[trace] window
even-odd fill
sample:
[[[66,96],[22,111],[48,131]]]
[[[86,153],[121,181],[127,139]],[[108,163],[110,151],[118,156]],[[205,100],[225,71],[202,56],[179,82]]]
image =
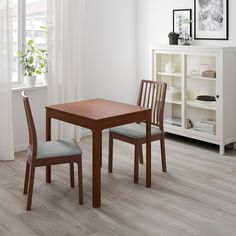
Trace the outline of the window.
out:
[[[21,65],[19,65],[17,57],[17,51],[20,50],[24,51],[26,43],[30,40],[34,40],[36,46],[42,49],[47,47],[47,36],[43,27],[47,25],[47,0],[14,0],[14,5],[13,10],[15,14],[13,18],[13,52],[14,60],[12,76],[12,81],[15,83],[23,83],[23,74]]]

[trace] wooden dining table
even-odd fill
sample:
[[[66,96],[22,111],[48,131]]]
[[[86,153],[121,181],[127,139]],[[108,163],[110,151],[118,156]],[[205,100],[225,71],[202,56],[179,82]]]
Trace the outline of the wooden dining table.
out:
[[[51,119],[55,119],[90,129],[92,132],[92,204],[94,208],[101,208],[101,172],[102,150],[102,130],[116,126],[122,125],[135,122],[146,122],[146,186],[147,188],[151,187],[151,109],[138,106],[102,99],[93,99],[76,102],[68,103],[46,106],[46,140],[51,141]],[[51,181],[51,166],[46,166],[46,180],[49,184]]]

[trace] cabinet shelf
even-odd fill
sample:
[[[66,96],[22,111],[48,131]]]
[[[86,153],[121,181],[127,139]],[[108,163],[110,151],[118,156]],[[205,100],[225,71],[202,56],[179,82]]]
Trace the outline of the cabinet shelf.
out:
[[[213,111],[216,111],[216,105],[199,104],[195,101],[187,101],[187,105],[190,107],[192,107],[202,109]],[[182,103],[180,99],[166,99],[166,103],[170,104],[181,105]]]
[[[196,79],[201,80],[212,81],[216,82],[216,78],[212,78],[199,76],[192,76],[190,75],[186,77],[189,79]]]
[[[157,75],[165,76],[176,77],[181,77],[184,75],[182,73],[178,72],[172,73],[162,72],[158,72]]]
[[[213,111],[216,111],[216,105],[214,104],[215,105],[200,104],[195,101],[187,101],[187,105],[191,107],[202,109]]]
[[[166,99],[166,103],[171,104],[181,105],[181,100],[179,99]]]

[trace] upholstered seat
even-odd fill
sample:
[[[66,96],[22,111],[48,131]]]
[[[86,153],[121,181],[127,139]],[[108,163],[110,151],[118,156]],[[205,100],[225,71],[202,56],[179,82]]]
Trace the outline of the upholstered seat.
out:
[[[133,123],[131,124],[129,124],[115,127],[110,129],[111,132],[115,132],[115,133],[119,134],[132,138],[136,139],[145,138],[146,136],[146,125],[142,123],[141,124]],[[162,133],[159,127],[152,126],[151,129],[151,135],[157,135]]]
[[[37,159],[50,158],[57,157],[72,156],[77,155],[81,155],[82,153],[81,149],[73,139],[70,139],[66,140],[60,140],[45,142],[38,142],[37,149]]]
[[[82,169],[82,152],[80,148],[77,144],[74,139],[58,140],[54,141],[42,142],[37,142],[37,135],[32,114],[30,106],[29,100],[24,91],[22,91],[22,95],[26,116],[27,126],[28,124],[29,140],[28,151],[27,155],[25,177],[23,194],[28,194],[26,210],[31,210],[33,191],[34,180],[35,174],[35,168],[45,166],[47,170],[46,175],[46,182],[49,183],[51,182],[51,166],[54,165],[65,164],[69,164],[70,168],[70,184],[73,189],[74,185],[74,163],[76,163],[78,167],[78,177],[79,203],[83,205],[83,192]]]

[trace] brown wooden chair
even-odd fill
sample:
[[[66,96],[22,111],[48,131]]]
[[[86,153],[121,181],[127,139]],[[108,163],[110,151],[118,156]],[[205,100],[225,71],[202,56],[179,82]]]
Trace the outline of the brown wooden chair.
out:
[[[33,189],[35,170],[36,167],[45,166],[49,166],[53,165],[69,163],[70,165],[70,184],[73,189],[74,185],[74,163],[77,163],[78,167],[78,171],[79,203],[83,205],[83,194],[82,171],[82,152],[80,148],[77,144],[73,139],[67,140],[60,140],[45,142],[37,142],[37,136],[32,114],[28,97],[24,91],[21,94],[23,99],[26,116],[28,128],[29,136],[29,142],[27,155],[25,177],[23,194],[28,194],[27,205],[27,210],[31,210]]]
[[[137,105],[144,107],[152,108],[152,118],[151,137],[151,141],[160,140],[161,148],[162,169],[163,173],[167,171],[166,161],[165,146],[164,134],[163,123],[163,119],[165,100],[167,84],[161,82],[146,80],[141,80],[140,88]],[[143,163],[143,159],[142,144],[146,143],[146,125],[142,123],[133,123],[125,125],[112,128],[109,131],[109,147],[108,170],[110,172],[112,172],[113,166],[113,139],[117,139],[135,145],[134,170],[134,183],[138,183],[139,167],[139,159],[141,164]]]

